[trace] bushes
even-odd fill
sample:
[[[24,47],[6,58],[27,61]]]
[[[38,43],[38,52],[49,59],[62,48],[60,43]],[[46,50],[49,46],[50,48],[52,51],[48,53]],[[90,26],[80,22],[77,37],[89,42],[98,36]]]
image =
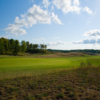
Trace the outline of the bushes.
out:
[[[89,61],[87,64],[83,62],[81,62],[80,65],[81,68],[88,67],[92,67],[93,66]]]

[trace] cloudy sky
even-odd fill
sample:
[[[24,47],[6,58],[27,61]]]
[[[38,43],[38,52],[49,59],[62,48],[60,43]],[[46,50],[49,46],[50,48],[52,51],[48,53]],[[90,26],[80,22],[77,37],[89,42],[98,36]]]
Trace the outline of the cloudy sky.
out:
[[[9,39],[13,38],[14,39],[18,39],[19,41],[26,40],[24,41],[28,41],[31,43],[46,44],[48,45],[48,49],[61,49],[65,50],[72,49],[100,49],[100,0],[0,0],[0,37],[4,37]]]

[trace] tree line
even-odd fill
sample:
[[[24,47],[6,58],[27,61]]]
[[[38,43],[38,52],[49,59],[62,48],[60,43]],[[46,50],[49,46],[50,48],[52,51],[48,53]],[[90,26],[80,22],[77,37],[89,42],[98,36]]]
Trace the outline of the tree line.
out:
[[[0,38],[0,54],[4,54],[2,55],[6,54],[10,54],[17,55],[19,52],[23,54],[26,52],[35,53],[46,53],[47,45],[41,44],[33,44],[28,42],[30,41],[24,41],[24,40],[20,42],[19,41],[19,40],[10,39],[2,38],[4,37]]]
[[[100,50],[90,49],[81,49],[69,50],[56,50],[48,49],[49,52],[60,52],[64,53],[77,52],[78,53],[79,52],[88,54],[92,54],[90,55],[100,53]]]

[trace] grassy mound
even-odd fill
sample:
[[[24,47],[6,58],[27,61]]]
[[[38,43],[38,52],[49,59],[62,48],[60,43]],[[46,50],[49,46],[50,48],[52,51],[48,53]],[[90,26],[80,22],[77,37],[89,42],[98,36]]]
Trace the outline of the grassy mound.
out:
[[[100,67],[87,66],[89,67],[84,67],[71,70],[67,71],[65,70],[58,72],[50,74],[46,74],[37,76],[24,77],[11,79],[5,79],[0,81],[0,100],[100,100]]]

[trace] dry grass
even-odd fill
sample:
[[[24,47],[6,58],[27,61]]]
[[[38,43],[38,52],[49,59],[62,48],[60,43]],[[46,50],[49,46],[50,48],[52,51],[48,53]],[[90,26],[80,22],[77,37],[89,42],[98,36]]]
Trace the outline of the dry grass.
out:
[[[64,57],[78,57],[87,55],[83,53],[71,52],[69,53],[57,53],[43,54],[39,53],[35,54],[34,53],[32,54],[26,53],[23,55],[22,56],[19,52],[18,56],[17,54],[16,57],[24,57],[35,58],[51,58]],[[0,55],[0,57],[15,57],[14,55]]]
[[[64,70],[62,71],[50,74],[46,74],[39,76],[34,76],[18,78],[3,80],[0,81],[0,100],[100,100],[100,67],[96,67],[91,66],[83,68],[84,67],[67,71]]]
[[[46,54],[36,54],[38,55],[34,54],[30,55],[31,54],[26,54],[26,57],[39,58],[51,58],[64,57],[76,57],[85,56],[85,54],[83,53],[72,52],[70,53],[60,53]]]

